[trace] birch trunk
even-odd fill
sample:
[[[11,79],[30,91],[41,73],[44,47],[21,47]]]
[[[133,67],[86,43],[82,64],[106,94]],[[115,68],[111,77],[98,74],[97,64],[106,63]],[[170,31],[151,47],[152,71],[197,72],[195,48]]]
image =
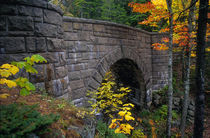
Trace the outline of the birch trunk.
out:
[[[208,7],[208,1],[210,0],[200,0],[199,11],[198,25],[197,38],[197,49],[196,54],[197,52],[196,67],[196,92],[195,113],[194,132],[194,138],[201,138],[203,137],[204,123],[204,109],[205,93],[204,82],[205,82],[204,78],[205,60],[205,47],[206,43],[205,38],[206,40],[207,19]]]
[[[171,129],[172,113],[172,109],[173,93],[172,77],[173,78],[172,72],[173,74],[172,70],[173,56],[173,22],[172,5],[172,0],[166,0],[167,4],[167,7],[170,15],[169,20],[169,26],[170,30],[169,39],[169,48],[168,52],[169,56],[168,67],[168,104],[167,121],[167,131],[166,129],[167,134],[167,138],[170,138],[171,136]]]
[[[185,129],[187,113],[188,109],[189,102],[189,98],[190,82],[190,69],[191,53],[191,49],[193,45],[192,43],[193,41],[191,37],[191,36],[193,29],[193,25],[192,25],[194,17],[195,3],[190,9],[188,17],[188,29],[189,41],[186,52],[186,70],[183,72],[185,72],[184,79],[185,77],[184,82],[184,99],[182,107],[182,114],[180,127],[181,133],[181,137],[184,138],[185,133]],[[195,2],[195,0],[191,0],[190,6],[191,5]]]

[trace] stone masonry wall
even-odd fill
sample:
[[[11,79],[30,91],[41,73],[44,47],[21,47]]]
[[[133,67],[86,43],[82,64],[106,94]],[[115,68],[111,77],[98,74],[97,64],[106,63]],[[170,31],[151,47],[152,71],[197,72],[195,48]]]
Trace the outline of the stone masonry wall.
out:
[[[153,85],[152,87],[153,91],[158,90],[162,88],[167,84],[168,84],[168,65],[168,50],[164,51],[154,50],[153,48],[152,53],[152,71]],[[161,39],[161,38],[166,36],[166,34],[152,34],[151,38],[152,38],[151,44],[152,43],[160,43]]]
[[[20,61],[25,57],[34,54],[39,54],[43,56],[47,59],[48,63],[46,64],[40,64],[36,66],[39,73],[38,75],[34,75],[28,76],[33,83],[36,83],[38,89],[46,90],[50,93],[55,96],[60,96],[70,92],[71,90],[68,85],[69,83],[67,74],[64,73],[66,69],[65,56],[64,58],[65,53],[63,45],[63,30],[62,26],[63,22],[62,15],[63,14],[61,10],[53,5],[43,0],[4,0],[0,0],[0,60],[1,64],[6,63],[13,61]]]
[[[155,51],[151,49],[151,44],[157,40],[159,40],[161,36],[155,33],[151,33],[138,29],[114,23],[87,19],[64,17],[62,15],[62,11],[45,0],[0,0],[0,63],[7,63],[13,61],[20,61],[25,57],[34,54],[39,54],[43,56],[47,59],[48,63],[44,64],[40,64],[36,67],[40,73],[37,75],[28,75],[31,81],[40,89],[46,90],[49,93],[57,97],[62,97],[70,99],[76,102],[83,100],[86,94],[86,91],[96,89],[100,84],[105,73],[109,70],[110,66],[120,59],[125,58],[133,60],[139,67],[144,79],[146,88],[146,102],[149,103],[152,101],[152,91],[161,88],[166,83],[167,75],[165,68],[167,68],[165,52]]]

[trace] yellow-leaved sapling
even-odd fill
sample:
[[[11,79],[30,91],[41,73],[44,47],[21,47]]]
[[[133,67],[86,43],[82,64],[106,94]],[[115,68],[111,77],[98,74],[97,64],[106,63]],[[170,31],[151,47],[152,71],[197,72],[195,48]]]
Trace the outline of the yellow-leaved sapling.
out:
[[[109,119],[112,119],[112,123],[110,124],[110,128],[116,128],[115,133],[121,133],[130,134],[131,130],[134,129],[128,122],[134,120],[136,120],[131,116],[131,112],[130,111],[134,106],[133,104],[129,103],[126,104],[127,100],[126,96],[127,94],[132,91],[128,88],[130,87],[125,87],[121,86],[120,88],[118,87],[112,74],[112,72],[107,72],[105,75],[104,80],[101,85],[97,90],[98,91],[88,92],[90,93],[87,95],[91,95],[92,98],[97,100],[93,103],[94,102],[89,102],[92,104],[92,108],[93,108],[92,114],[102,112],[106,118],[107,116],[109,121]],[[122,118],[118,119],[113,119],[119,116]]]
[[[115,133],[118,133],[131,134],[131,130],[132,130],[135,128],[133,127],[128,123],[133,120],[134,122],[135,118],[133,116],[132,118],[132,113],[130,111],[133,107],[134,109],[134,105],[130,103],[127,104],[124,104],[120,111],[118,112],[118,116],[121,118],[118,118],[112,119],[112,121],[110,125],[109,124],[109,128],[115,129]]]

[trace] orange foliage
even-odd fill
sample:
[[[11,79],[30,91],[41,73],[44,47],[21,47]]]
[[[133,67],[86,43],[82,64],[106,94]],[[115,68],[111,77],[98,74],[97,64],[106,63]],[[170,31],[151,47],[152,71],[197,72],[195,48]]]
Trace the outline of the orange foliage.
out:
[[[142,4],[132,2],[127,5],[133,8],[133,12],[145,13],[149,12],[150,14],[150,16],[148,18],[141,22],[138,23],[140,24],[149,25],[153,27],[158,27],[158,23],[164,19],[165,20],[168,22],[169,16],[170,16],[168,11],[167,8],[166,1],[164,0],[160,0],[158,1],[152,0],[152,2],[149,2]],[[193,32],[190,37],[188,30],[188,22],[186,21],[176,21],[176,20],[178,17],[180,11],[178,10],[183,10],[183,8],[180,1],[176,0],[178,1],[174,1],[173,10],[174,8],[175,19],[173,23],[174,24],[173,33],[173,43],[179,45],[177,46],[182,47],[192,45],[196,43],[193,41],[189,41],[190,38],[194,38],[195,37],[195,33]],[[160,50],[167,50],[168,48],[166,44],[170,41],[169,40],[168,38],[163,38],[161,41],[164,43],[156,43],[152,44],[153,49]],[[159,33],[168,32],[169,32],[169,30],[168,26],[165,27],[160,29]],[[192,44],[189,44],[189,42],[192,42]]]

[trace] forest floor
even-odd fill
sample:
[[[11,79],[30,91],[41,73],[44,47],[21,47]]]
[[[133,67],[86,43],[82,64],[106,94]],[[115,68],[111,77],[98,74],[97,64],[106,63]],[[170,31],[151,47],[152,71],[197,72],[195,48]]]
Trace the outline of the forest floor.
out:
[[[60,119],[49,126],[49,133],[44,134],[40,137],[49,138],[47,137],[54,138],[59,138],[64,136],[67,138],[76,138],[81,136],[73,129],[69,129],[68,126],[70,126],[73,128],[82,128],[84,127],[84,123],[82,113],[85,112],[85,109],[79,108],[76,107],[64,100],[60,99],[56,99],[52,97],[48,96],[44,94],[37,94],[33,93],[27,96],[20,96],[18,91],[17,89],[13,89],[9,90],[4,88],[5,89],[0,89],[0,94],[5,93],[11,95],[6,98],[0,98],[0,105],[6,105],[14,103],[17,103],[27,105],[32,105],[37,104],[38,106],[37,110],[43,115],[47,115],[52,113],[54,114],[58,114],[60,115]]]
[[[81,137],[79,133],[73,129],[70,129],[66,126],[72,126],[72,128],[84,128],[85,126],[83,116],[84,118],[84,114],[87,110],[80,108],[75,107],[70,103],[60,99],[55,99],[45,94],[38,94],[33,93],[27,96],[20,96],[17,89],[13,89],[9,90],[4,88],[0,90],[0,94],[5,93],[11,95],[4,99],[5,98],[0,98],[0,105],[6,105],[16,102],[14,103],[19,103],[29,105],[37,104],[39,105],[37,110],[42,114],[59,113],[60,115],[60,119],[56,122],[49,126],[50,132],[43,135],[41,136],[44,137],[49,137],[58,138],[62,136],[64,136],[67,138],[77,138]],[[206,100],[205,119],[205,123],[204,138],[209,138],[210,134],[210,117],[209,119],[210,113],[210,105],[209,101],[210,97],[210,94],[206,94]],[[193,125],[189,125],[186,130],[188,134],[192,135],[193,131]],[[178,127],[173,127],[175,128],[172,128],[175,133],[178,132]],[[179,137],[178,134],[177,137]]]

